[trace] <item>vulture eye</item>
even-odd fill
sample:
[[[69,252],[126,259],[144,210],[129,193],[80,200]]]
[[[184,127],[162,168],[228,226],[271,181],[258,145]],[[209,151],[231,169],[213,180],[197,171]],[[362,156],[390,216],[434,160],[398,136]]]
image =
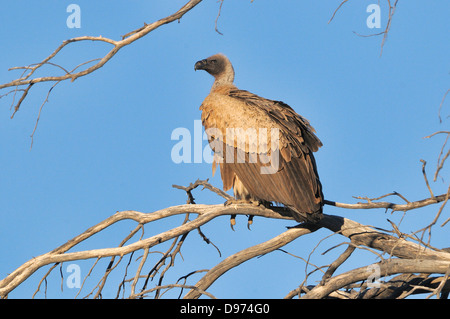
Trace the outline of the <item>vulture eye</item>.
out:
[[[218,63],[216,62],[218,61],[214,59],[210,61],[212,64]]]

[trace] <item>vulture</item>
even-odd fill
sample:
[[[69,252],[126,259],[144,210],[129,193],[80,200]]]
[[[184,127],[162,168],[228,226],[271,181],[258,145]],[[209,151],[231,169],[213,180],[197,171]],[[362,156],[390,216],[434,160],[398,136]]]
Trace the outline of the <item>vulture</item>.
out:
[[[237,202],[250,202],[269,205],[273,202],[283,205],[296,221],[317,223],[322,217],[323,195],[313,152],[317,151],[322,144],[308,120],[298,114],[288,105],[280,101],[267,99],[238,88],[233,84],[235,73],[232,65],[226,56],[220,53],[195,63],[194,70],[204,70],[215,78],[210,92],[200,106],[202,123],[213,151],[213,176],[218,163],[224,191],[233,190]]]

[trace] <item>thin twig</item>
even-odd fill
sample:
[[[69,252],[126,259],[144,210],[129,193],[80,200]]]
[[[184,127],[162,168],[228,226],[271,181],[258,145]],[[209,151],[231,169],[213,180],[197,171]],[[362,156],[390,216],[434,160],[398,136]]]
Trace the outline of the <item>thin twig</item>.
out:
[[[27,96],[32,86],[37,83],[46,82],[56,82],[49,91],[45,100],[42,104],[39,111],[39,117],[43,106],[48,100],[49,95],[53,88],[61,81],[69,80],[72,82],[79,78],[92,73],[105,65],[110,60],[124,47],[145,36],[149,33],[163,25],[179,20],[188,12],[203,0],[190,0],[181,8],[175,13],[150,24],[146,24],[141,28],[129,33],[131,35],[118,41],[100,36],[85,36],[77,37],[63,41],[52,53],[39,63],[34,63],[27,66],[13,67],[8,70],[23,70],[21,76],[15,80],[0,85],[0,90],[10,87],[17,87],[14,91],[13,106],[15,99],[16,92],[22,92],[21,96],[14,108],[11,118],[18,112],[22,103]],[[50,61],[64,48],[70,43],[88,41],[101,42],[113,45],[113,48],[102,58],[85,62],[79,65],[70,73],[63,67]],[[45,76],[32,78],[32,75],[44,65],[50,65],[58,67],[66,73],[59,76]],[[80,67],[94,61],[98,61],[97,63],[83,70],[73,73],[73,71]],[[38,118],[31,137],[33,142],[33,136],[37,126]],[[8,95],[11,91],[0,96],[1,97]],[[22,86],[26,86],[26,89],[18,89]]]
[[[422,163],[422,171],[426,185],[430,193],[431,197],[431,198],[435,198],[431,188],[428,181],[425,169],[426,163],[426,161],[422,159],[420,160]]]
[[[441,112],[442,107],[447,96],[450,91],[450,89],[448,89],[443,96],[443,97],[439,106],[438,116],[439,118],[440,123],[442,123]]]
[[[218,20],[220,16],[222,8],[222,7],[224,0],[219,0],[220,4],[218,14],[215,21],[215,30],[218,34],[223,35],[223,33],[221,33],[218,29]]]

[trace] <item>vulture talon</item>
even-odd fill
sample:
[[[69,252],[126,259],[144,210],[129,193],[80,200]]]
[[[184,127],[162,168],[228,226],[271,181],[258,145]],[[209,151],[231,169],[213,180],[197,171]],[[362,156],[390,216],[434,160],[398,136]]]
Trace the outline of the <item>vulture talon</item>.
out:
[[[248,230],[251,230],[251,227],[250,227],[253,223],[253,221],[254,215],[248,215],[248,221],[247,226]]]
[[[236,223],[236,219],[235,221],[236,215],[231,215],[230,220],[230,226],[233,231],[235,231],[234,226]]]

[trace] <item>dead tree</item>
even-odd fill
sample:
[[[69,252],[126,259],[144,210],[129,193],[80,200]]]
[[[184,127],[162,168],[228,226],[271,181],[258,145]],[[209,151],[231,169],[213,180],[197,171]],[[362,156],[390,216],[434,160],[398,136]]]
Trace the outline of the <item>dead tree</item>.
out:
[[[303,224],[290,228],[269,240],[241,251],[226,258],[211,269],[200,269],[183,276],[175,284],[148,286],[149,280],[158,277],[160,283],[168,270],[175,266],[175,257],[179,254],[185,238],[192,232],[197,232],[209,244],[213,243],[201,232],[201,227],[217,217],[227,215],[248,215],[279,219],[290,219],[282,207],[267,208],[260,206],[241,204],[233,206],[194,204],[192,191],[199,186],[203,186],[225,198],[229,196],[204,181],[199,180],[185,188],[190,203],[183,205],[170,207],[150,213],[144,213],[133,211],[120,211],[46,254],[33,258],[15,270],[0,282],[0,295],[4,297],[39,269],[46,266],[52,266],[40,282],[45,280],[49,273],[59,265],[65,262],[89,259],[96,259],[93,268],[101,258],[110,258],[109,265],[95,287],[88,295],[100,296],[105,282],[110,274],[127,255],[142,252],[137,272],[118,284],[118,293],[124,284],[130,285],[128,298],[136,298],[153,295],[158,298],[163,290],[181,288],[189,290],[183,298],[198,298],[203,294],[213,297],[206,291],[218,278],[226,272],[253,258],[270,253],[301,237],[323,228],[330,230],[332,234],[338,234],[349,240],[343,243],[347,248],[342,255],[326,267],[321,283],[313,287],[301,285],[287,294],[285,298],[291,298],[298,295],[302,298],[323,298],[327,297],[350,298],[398,297],[425,291],[437,296],[444,295],[449,291],[448,277],[450,272],[450,251],[432,247],[414,235],[401,233],[394,223],[392,231],[382,231],[339,216],[325,215],[319,224]],[[116,223],[125,220],[133,220],[138,224],[121,243],[116,247],[79,251],[74,251],[79,244]],[[365,203],[347,204],[327,201],[327,204],[348,209],[386,209],[408,211],[435,204],[440,205],[438,216],[442,213],[449,197],[448,193],[417,201],[400,204],[369,199]],[[334,276],[335,271],[344,263],[357,248],[368,249],[381,258],[379,262]],[[144,227],[156,221],[180,214],[185,216],[184,223],[165,232],[144,237]],[[142,271],[150,253],[158,251],[158,245],[171,241],[170,247],[146,275]],[[373,273],[374,267],[379,270],[379,277],[399,275],[384,283],[380,287],[372,288],[364,283]],[[195,284],[186,284],[186,280],[194,273],[205,273]],[[129,243],[137,232],[142,232],[140,238]],[[420,229],[420,232],[431,229],[432,224]]]
[[[162,282],[166,274],[177,266],[183,267],[177,263],[187,236],[195,232],[207,243],[219,249],[202,231],[202,227],[218,217],[244,215],[275,219],[291,219],[282,207],[266,207],[247,204],[224,206],[222,202],[229,199],[229,195],[205,181],[198,180],[188,186],[173,186],[186,192],[188,199],[187,204],[169,207],[150,213],[131,211],[118,212],[51,251],[42,255],[32,258],[0,281],[0,297],[5,298],[39,269],[48,268],[36,289],[35,294],[41,290],[51,272],[69,261],[93,260],[91,269],[84,279],[80,292],[87,281],[97,281],[96,285],[84,297],[100,298],[111,274],[121,265],[126,264],[123,279],[117,283],[117,297],[134,298],[154,297],[159,299],[170,289],[179,289],[181,298],[215,297],[207,290],[215,281],[228,271],[251,259],[277,251],[289,243],[313,233],[320,229],[327,229],[330,235],[341,236],[346,249],[337,259],[327,265],[315,266],[308,259],[302,258],[313,270],[305,274],[304,281],[295,284],[290,292],[286,292],[285,298],[341,298],[346,299],[369,298],[403,298],[416,293],[428,293],[427,297],[447,297],[450,290],[450,250],[443,247],[433,247],[427,239],[435,226],[446,227],[450,219],[446,207],[450,194],[450,186],[445,194],[434,195],[426,174],[426,162],[422,161],[422,169],[424,180],[429,192],[423,199],[411,201],[401,194],[394,192],[376,198],[358,197],[361,202],[347,204],[326,199],[325,204],[336,209],[357,209],[406,212],[434,205],[437,209],[433,221],[411,233],[403,233],[399,226],[391,222],[392,229],[385,230],[372,226],[364,225],[350,219],[328,214],[317,224],[306,223],[291,227],[272,238],[228,256],[210,269],[197,269],[182,276],[175,282],[167,284]],[[49,82],[53,84],[39,109],[44,106],[52,89],[62,81],[74,81],[101,68],[122,48],[145,36],[165,24],[179,20],[202,0],[190,0],[174,14],[127,33],[119,41],[101,37],[83,36],[64,41],[57,49],[41,62],[11,69],[24,71],[19,78],[0,86],[3,93],[0,97],[12,95],[12,118],[20,108],[31,88],[38,83]],[[70,71],[51,61],[65,46],[82,41],[105,42],[113,47],[104,57],[82,63]],[[96,234],[102,233],[113,225],[130,219],[137,224],[118,245],[99,249],[77,250],[80,245]],[[340,267],[359,249],[364,249],[374,254],[378,261],[337,274]],[[447,143],[450,136],[450,131],[438,131],[426,138],[445,137],[438,159],[434,180],[441,174],[450,153]],[[147,234],[143,231],[156,222],[177,215],[184,216],[183,223],[164,232]],[[200,186],[219,195],[219,205],[195,204],[193,193]],[[39,68],[51,65],[62,71],[63,75],[32,77]],[[100,260],[105,259],[110,260],[100,279],[91,278],[90,274]],[[397,2],[393,4],[389,1],[389,20],[383,35],[383,46]],[[321,281],[314,285],[307,283],[308,276],[321,271]],[[137,263],[137,271],[129,275],[127,270],[132,263]],[[376,273],[377,279],[386,278],[375,286],[370,281]],[[156,254],[160,256],[150,267],[150,254]],[[402,202],[381,201],[387,198],[396,198]],[[337,12],[347,0],[344,0],[332,15],[331,21]],[[440,114],[448,92],[444,96],[439,110]],[[164,243],[169,245],[167,249],[159,250]],[[200,274],[200,279],[192,280]]]

